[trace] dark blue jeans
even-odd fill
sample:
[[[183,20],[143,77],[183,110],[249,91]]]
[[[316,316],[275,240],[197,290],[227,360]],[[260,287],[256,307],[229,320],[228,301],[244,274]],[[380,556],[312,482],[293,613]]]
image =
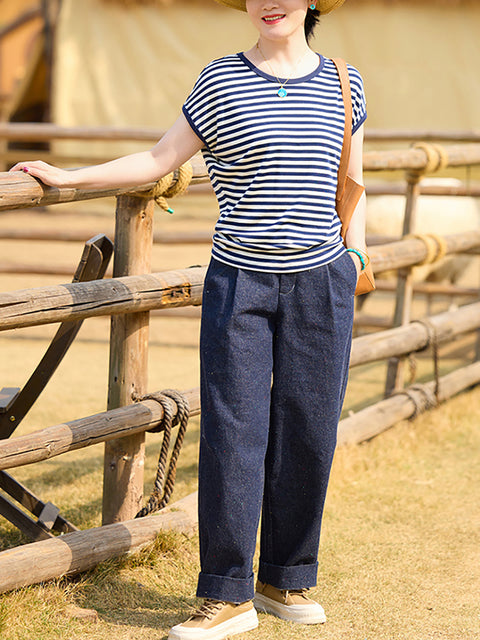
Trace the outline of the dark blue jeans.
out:
[[[260,514],[262,518],[261,529],[259,579],[280,589],[311,587],[316,584],[318,550],[323,509],[336,441],[337,427],[345,393],[351,344],[356,267],[349,255],[345,253],[334,262],[313,270],[282,274],[237,269],[214,260],[210,264],[205,280],[200,347],[201,353],[201,431],[199,473],[199,523],[201,568],[197,596],[240,603],[252,598],[254,593],[253,560]]]

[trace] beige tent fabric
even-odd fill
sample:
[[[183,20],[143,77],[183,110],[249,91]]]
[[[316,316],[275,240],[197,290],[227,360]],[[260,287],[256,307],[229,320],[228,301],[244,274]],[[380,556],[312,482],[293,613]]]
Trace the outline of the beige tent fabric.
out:
[[[199,72],[213,58],[222,56],[226,52],[242,50],[246,43],[253,43],[255,35],[247,16],[238,14],[238,20],[232,21],[231,11],[220,8],[212,1],[210,9],[196,4],[184,6],[182,2],[162,8],[147,6],[125,7],[96,0],[65,0],[58,25],[54,74],[54,117],[56,123],[68,126],[81,125],[142,126],[166,128],[174,122]],[[131,144],[114,146],[123,153],[133,149]],[[102,154],[102,146],[88,143],[88,152],[95,148]],[[82,147],[76,144],[77,151]]]
[[[222,7],[214,2],[198,4],[179,0],[165,7],[145,6],[129,7],[99,0],[64,0],[57,31],[53,101],[55,122],[65,126],[88,125],[143,126],[168,127],[175,119],[200,70],[210,60],[223,54],[246,49],[255,42],[255,33],[247,15]],[[324,17],[317,31],[315,49],[328,56],[342,56],[360,69],[365,79],[369,116],[367,127],[375,128],[480,129],[480,81],[480,3],[460,7],[396,2],[373,1],[347,4],[339,10]],[[95,149],[102,156],[113,148],[86,142],[89,154]],[[115,145],[115,154],[138,150],[138,144]],[[82,151],[81,144],[69,144],[70,150]]]

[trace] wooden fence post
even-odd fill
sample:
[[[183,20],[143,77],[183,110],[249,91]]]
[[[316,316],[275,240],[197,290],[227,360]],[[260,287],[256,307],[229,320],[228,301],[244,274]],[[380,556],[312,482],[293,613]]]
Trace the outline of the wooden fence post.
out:
[[[398,270],[397,290],[395,308],[393,322],[393,327],[397,327],[402,326],[410,322],[411,316],[411,307],[413,295],[413,280],[411,267],[406,267]],[[418,172],[407,172],[407,185],[405,211],[403,225],[402,238],[415,232],[416,222],[416,214],[418,198],[420,194],[420,179],[422,174]],[[404,358],[393,357],[388,362],[385,390],[385,397],[387,397],[394,391],[403,388],[404,378]]]
[[[114,315],[111,319],[110,357],[108,409],[113,409],[130,404],[147,391],[149,311],[134,314]],[[103,524],[109,524],[134,518],[142,505],[145,435],[142,433],[107,442],[105,446],[103,502]],[[115,241],[113,273],[115,277],[148,273],[151,269],[151,253],[153,229],[153,215],[154,201],[149,198],[128,194],[117,197]]]

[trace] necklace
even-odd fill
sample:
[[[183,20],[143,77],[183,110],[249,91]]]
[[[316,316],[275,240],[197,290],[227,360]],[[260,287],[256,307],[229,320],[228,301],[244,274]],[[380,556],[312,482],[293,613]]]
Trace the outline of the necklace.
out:
[[[308,52],[304,53],[294,66],[290,74],[287,79],[281,82],[270,64],[264,55],[262,51],[258,42],[256,46],[261,55],[268,66],[273,75],[276,79],[279,85],[279,89],[277,91],[277,95],[281,98],[285,98],[288,94],[285,86],[292,77],[299,65],[303,60],[306,56]]]

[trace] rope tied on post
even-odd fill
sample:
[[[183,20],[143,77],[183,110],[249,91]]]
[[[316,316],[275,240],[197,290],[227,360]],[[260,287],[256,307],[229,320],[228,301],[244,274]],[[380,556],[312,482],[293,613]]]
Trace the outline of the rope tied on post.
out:
[[[431,321],[427,319],[414,320],[415,322],[422,325],[426,328],[428,337],[425,347],[418,351],[423,351],[427,349],[431,346],[432,350],[434,374],[435,385],[434,390],[434,394],[436,405],[439,401],[439,388],[440,384],[439,373],[439,343],[437,329]]]
[[[160,451],[153,491],[145,507],[136,514],[136,518],[143,517],[164,508],[169,502],[174,486],[178,459],[188,422],[189,416],[189,403],[185,396],[175,390],[167,389],[160,392],[144,395],[137,401],[154,400],[163,407],[163,420],[156,426],[148,431],[157,432],[164,430],[164,434]],[[179,423],[179,428],[171,455],[167,473],[166,474],[167,459],[171,438],[172,428]]]
[[[425,318],[416,320],[413,322],[420,324],[426,328],[427,332],[427,341],[424,347],[418,349],[416,353],[427,350],[430,347],[432,347],[434,382],[433,393],[423,385],[417,385],[411,384],[415,381],[417,367],[415,358],[413,353],[410,354],[410,368],[412,376],[410,382],[410,386],[406,389],[396,391],[391,395],[406,395],[412,402],[414,406],[414,411],[409,419],[413,420],[420,414],[437,406],[440,402],[439,393],[440,386],[439,365],[439,343],[437,329],[431,321]]]
[[[416,170],[412,169],[407,171],[407,180],[411,182],[418,182],[422,175],[439,171],[445,168],[449,165],[449,155],[447,149],[440,144],[427,142],[417,142],[411,145],[411,148],[420,150],[424,152],[426,157],[426,162],[425,167]]]
[[[412,385],[405,389],[394,392],[391,396],[404,395],[410,399],[414,406],[414,410],[412,414],[409,418],[409,420],[413,420],[420,414],[436,407],[437,403],[435,396],[431,392],[430,390],[421,385]]]
[[[419,266],[432,263],[437,262],[444,258],[448,250],[448,246],[445,238],[437,234],[427,233],[429,234],[408,234],[402,239],[417,239],[423,242],[427,250],[427,254],[425,258],[414,266]]]
[[[157,181],[152,189],[148,191],[138,194],[147,197],[152,197],[159,206],[168,213],[173,213],[174,211],[169,205],[166,198],[170,198],[175,197],[184,193],[190,184],[193,176],[193,168],[191,162],[187,161],[176,170],[168,174]]]

